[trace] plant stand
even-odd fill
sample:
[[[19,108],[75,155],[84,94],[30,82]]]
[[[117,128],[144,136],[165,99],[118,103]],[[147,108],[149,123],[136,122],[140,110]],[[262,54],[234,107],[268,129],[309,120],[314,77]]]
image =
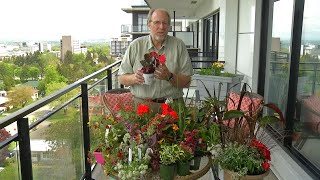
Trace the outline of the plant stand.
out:
[[[218,99],[220,100],[224,100],[227,94],[230,90],[237,92],[240,92],[241,84],[242,78],[243,80],[244,75],[237,75],[234,77],[213,76],[211,76],[213,75],[202,75],[196,74],[192,76],[195,81],[196,79],[197,87],[198,91],[199,89],[200,100],[205,100],[206,97],[210,97],[205,88],[206,87],[207,88],[211,96],[213,97],[215,92],[216,97],[220,98]]]

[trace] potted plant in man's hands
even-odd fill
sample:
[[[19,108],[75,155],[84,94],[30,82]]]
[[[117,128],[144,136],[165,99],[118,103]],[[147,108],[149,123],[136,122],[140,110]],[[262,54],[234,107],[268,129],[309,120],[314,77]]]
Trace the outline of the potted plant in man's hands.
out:
[[[146,53],[144,56],[144,60],[141,60],[140,62],[142,65],[143,66],[141,70],[142,70],[144,79],[145,80],[145,84],[149,85],[152,84],[153,80],[154,80],[154,76],[155,68],[158,67],[159,64],[164,64],[166,60],[165,54],[159,55],[157,53],[153,52],[149,53]]]

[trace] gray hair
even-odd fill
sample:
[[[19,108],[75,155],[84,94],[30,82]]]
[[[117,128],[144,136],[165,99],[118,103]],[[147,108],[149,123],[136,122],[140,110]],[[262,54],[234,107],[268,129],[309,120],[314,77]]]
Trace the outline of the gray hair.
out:
[[[169,26],[171,23],[171,19],[170,15],[167,10],[159,8],[160,9],[150,9],[150,10],[148,14],[147,21],[148,19],[148,24],[151,22],[151,18],[154,12],[156,11],[160,11],[165,12],[168,17],[168,22]]]

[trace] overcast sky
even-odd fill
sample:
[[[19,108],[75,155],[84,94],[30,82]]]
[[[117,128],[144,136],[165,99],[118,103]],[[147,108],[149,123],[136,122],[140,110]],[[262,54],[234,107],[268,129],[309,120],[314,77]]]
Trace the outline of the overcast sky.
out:
[[[283,39],[289,39],[291,35],[292,18],[293,6],[293,0],[279,0],[281,1],[276,1],[274,5],[273,32],[273,37],[280,37]],[[305,3],[304,11],[303,28],[303,37],[302,35],[303,40],[320,40],[320,13],[319,9],[320,5],[320,0],[306,0]]]
[[[70,35],[79,40],[90,39],[106,39],[112,37],[119,37],[121,33],[121,24],[131,24],[132,19],[132,15],[124,12],[121,8],[131,7],[134,1],[135,0],[56,0],[52,1],[44,0],[0,0],[0,40],[60,40],[62,35]]]

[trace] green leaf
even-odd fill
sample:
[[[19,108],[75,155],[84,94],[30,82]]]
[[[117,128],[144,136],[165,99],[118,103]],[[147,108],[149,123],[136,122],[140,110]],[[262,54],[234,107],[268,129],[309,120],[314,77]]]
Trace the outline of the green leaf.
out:
[[[229,120],[235,118],[239,118],[244,116],[244,112],[237,110],[228,110],[230,111],[226,111],[224,115],[224,119],[227,120]]]
[[[279,121],[279,118],[278,118],[274,116],[265,116],[261,118],[259,122],[259,125],[263,127],[267,126],[266,125],[274,123]]]

